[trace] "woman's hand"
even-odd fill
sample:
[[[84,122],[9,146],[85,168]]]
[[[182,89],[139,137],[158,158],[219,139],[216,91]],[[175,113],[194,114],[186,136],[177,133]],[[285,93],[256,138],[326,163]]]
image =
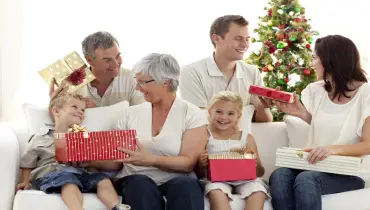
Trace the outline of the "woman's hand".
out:
[[[333,147],[327,146],[322,146],[324,147],[308,148],[304,149],[305,152],[309,152],[307,159],[310,164],[314,164],[319,161],[323,160],[327,157],[331,155],[333,155],[337,154],[337,152]]]
[[[200,155],[199,162],[202,167],[205,168],[208,166],[208,154],[206,150],[205,152],[204,152]]]
[[[140,166],[153,166],[155,162],[156,156],[147,151],[140,143],[138,139],[137,142],[137,149],[136,151],[132,151],[124,148],[119,147],[118,150],[129,155],[130,156],[124,159],[116,160],[114,161],[116,162],[120,162],[124,163],[129,164]]]
[[[306,113],[307,111],[303,104],[300,101],[297,94],[295,92],[293,93],[294,101],[293,103],[286,103],[274,100],[273,103],[280,111],[285,113],[291,115],[302,118]]]

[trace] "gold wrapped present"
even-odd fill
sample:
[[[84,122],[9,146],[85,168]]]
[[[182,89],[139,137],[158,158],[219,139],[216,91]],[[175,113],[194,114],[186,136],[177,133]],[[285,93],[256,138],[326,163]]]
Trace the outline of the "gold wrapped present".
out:
[[[85,127],[75,124],[74,123],[68,131],[71,132],[87,132],[87,129]]]
[[[55,62],[39,72],[41,76],[49,86],[53,77],[55,78],[57,83],[60,84],[64,80],[66,80],[69,87],[67,92],[73,92],[95,79],[95,76],[91,72],[86,64],[76,51],[73,51],[66,56],[62,59],[59,59]]]

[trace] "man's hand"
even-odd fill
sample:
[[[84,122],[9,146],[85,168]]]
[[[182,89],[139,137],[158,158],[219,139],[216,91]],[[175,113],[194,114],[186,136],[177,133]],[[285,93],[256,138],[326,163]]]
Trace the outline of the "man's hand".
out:
[[[24,182],[17,184],[16,188],[17,192],[19,190],[26,190],[30,189],[31,185],[30,186],[30,182]]]
[[[88,97],[84,97],[85,102],[86,106],[86,108],[93,108],[97,107],[93,100],[92,99]]]

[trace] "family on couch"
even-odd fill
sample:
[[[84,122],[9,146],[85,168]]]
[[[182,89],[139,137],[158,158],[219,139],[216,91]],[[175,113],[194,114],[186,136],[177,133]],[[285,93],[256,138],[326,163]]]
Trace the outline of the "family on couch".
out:
[[[274,209],[321,209],[321,195],[343,192],[364,188],[364,183],[370,181],[370,167],[365,157],[360,177],[337,175],[312,171],[302,171],[285,168],[279,168],[271,175],[268,188],[259,178],[255,180],[223,183],[214,183],[198,178],[195,172],[202,172],[207,165],[207,154],[222,152],[217,145],[225,144],[225,149],[256,154],[256,174],[261,177],[264,172],[263,164],[259,159],[256,140],[249,132],[238,129],[243,107],[251,104],[255,107],[254,122],[269,122],[273,119],[268,107],[275,105],[283,112],[300,118],[310,125],[310,132],[308,142],[309,161],[312,165],[330,155],[361,156],[370,154],[370,88],[360,64],[359,54],[353,42],[347,38],[337,35],[327,36],[316,40],[312,65],[320,81],[308,85],[302,93],[302,101],[294,94],[295,102],[290,104],[260,98],[248,94],[249,85],[262,85],[261,76],[258,69],[241,61],[249,45],[248,22],[241,16],[229,15],[217,18],[211,26],[210,37],[215,49],[213,56],[185,66],[182,70],[174,57],[167,54],[149,54],[136,63],[132,71],[120,69],[122,61],[117,40],[108,32],[98,32],[90,35],[82,42],[84,55],[96,79],[76,94],[66,93],[67,83],[61,83],[55,91],[52,83],[51,92],[50,113],[56,124],[45,133],[35,134],[21,160],[22,179],[17,189],[26,189],[30,186],[48,192],[61,192],[62,198],[69,209],[82,210],[82,192],[95,192],[108,209],[132,209],[136,210],[155,209],[204,209],[204,194],[210,199],[211,209],[229,209],[229,194],[236,192],[246,200],[246,209],[263,209],[264,200],[271,198]],[[111,105],[124,100],[129,101],[131,106],[125,110],[113,129],[136,129],[138,134],[138,149],[134,151],[119,149],[130,156],[124,160],[84,163],[54,163],[52,132],[67,132],[71,124],[79,124],[83,121],[85,108]],[[122,195],[122,205],[118,201],[118,195]],[[208,112],[208,120],[204,113],[203,108]],[[180,97],[175,93],[179,87]]]

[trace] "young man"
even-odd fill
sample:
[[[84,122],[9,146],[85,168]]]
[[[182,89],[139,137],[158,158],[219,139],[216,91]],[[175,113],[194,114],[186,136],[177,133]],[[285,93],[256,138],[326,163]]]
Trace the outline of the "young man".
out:
[[[239,93],[243,98],[245,105],[252,104],[256,107],[255,112],[254,121],[261,122],[268,122],[273,120],[272,115],[266,102],[258,97],[249,95],[248,90],[250,85],[262,85],[262,79],[259,71],[256,67],[246,64],[242,61],[243,57],[249,46],[249,41],[250,37],[248,27],[248,22],[242,16],[234,15],[227,15],[218,18],[214,21],[210,29],[210,37],[215,49],[213,55],[185,66],[182,70],[180,76],[180,96],[184,99],[196,105],[201,108],[206,108],[212,97],[218,92],[227,90]]]
[[[82,41],[82,49],[86,60],[90,66],[92,72],[96,78],[96,79],[78,91],[81,95],[85,96],[86,103],[88,108],[99,106],[108,106],[125,100],[129,102],[130,106],[139,104],[145,101],[143,95],[139,92],[135,90],[136,86],[136,82],[132,71],[121,68],[122,60],[118,41],[113,35],[107,32],[100,31],[89,35]],[[57,94],[65,88],[65,83],[59,86],[55,92],[54,89],[55,83],[50,86],[50,95],[53,95]]]

